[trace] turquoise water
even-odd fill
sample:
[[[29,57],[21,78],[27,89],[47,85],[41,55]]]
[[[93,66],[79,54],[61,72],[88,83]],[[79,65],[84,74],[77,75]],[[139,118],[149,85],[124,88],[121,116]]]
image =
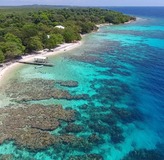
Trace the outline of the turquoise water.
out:
[[[70,87],[58,86],[56,87],[68,91],[73,94],[87,94],[89,98],[77,100],[57,99],[52,98],[48,99],[28,101],[27,104],[41,104],[45,105],[54,104],[62,104],[63,108],[67,109],[68,107],[79,112],[80,118],[75,119],[75,123],[81,125],[85,128],[77,133],[72,133],[73,135],[87,139],[89,135],[96,133],[101,139],[101,144],[97,141],[90,146],[92,147],[88,150],[73,148],[66,146],[62,146],[58,152],[54,146],[49,147],[39,151],[30,151],[25,148],[20,148],[11,141],[3,143],[0,147],[0,154],[13,154],[18,159],[28,159],[33,158],[39,160],[63,160],[67,159],[71,156],[90,154],[98,154],[102,156],[104,160],[120,160],[127,156],[129,152],[136,150],[145,149],[152,151],[147,160],[152,159],[155,153],[164,151],[164,113],[163,107],[164,91],[164,28],[164,22],[163,18],[155,19],[149,16],[149,18],[142,18],[133,23],[114,26],[103,26],[98,32],[90,34],[84,37],[82,46],[71,51],[49,58],[54,67],[50,68],[49,67],[37,68],[33,66],[25,66],[19,69],[12,78],[17,78],[17,81],[27,82],[35,79],[73,81],[78,81],[78,87]],[[62,129],[62,125],[59,128],[50,133],[59,136]],[[135,158],[135,155],[131,155],[130,159],[142,159],[142,154]],[[104,119],[109,115],[113,115],[112,120],[108,118]],[[86,104],[86,108],[80,107]]]

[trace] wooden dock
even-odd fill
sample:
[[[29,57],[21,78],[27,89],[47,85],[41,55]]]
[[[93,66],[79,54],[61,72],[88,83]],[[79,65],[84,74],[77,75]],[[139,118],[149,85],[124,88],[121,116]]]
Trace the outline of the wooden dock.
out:
[[[44,66],[53,67],[55,65],[48,63],[44,63],[32,62],[20,61],[16,61],[19,63],[33,65],[40,65]]]

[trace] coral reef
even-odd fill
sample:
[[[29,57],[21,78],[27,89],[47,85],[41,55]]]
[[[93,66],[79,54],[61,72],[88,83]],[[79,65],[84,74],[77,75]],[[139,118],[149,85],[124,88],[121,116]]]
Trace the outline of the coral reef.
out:
[[[104,114],[101,119],[101,121],[102,121],[110,126],[115,125],[116,125],[117,121],[117,118],[115,117],[116,116],[111,113],[107,114]]]
[[[27,157],[23,157],[22,155],[18,155],[16,156],[13,154],[0,154],[0,160],[37,160],[35,158]]]
[[[130,98],[131,97],[132,97],[131,91],[130,87],[126,83],[121,81],[117,79],[108,79],[110,80],[104,79],[100,79],[102,80],[97,79],[93,81],[91,87],[93,89],[98,93],[92,96],[92,98],[96,100],[98,100],[103,104],[105,105],[123,101],[125,96]],[[101,98],[101,99],[99,98],[100,96]],[[98,84],[100,85],[97,85]]]
[[[60,86],[69,87],[78,87],[78,82],[76,81],[55,81],[55,84],[59,84]]]
[[[95,146],[100,146],[107,141],[113,143],[117,148],[117,144],[121,143],[125,138],[123,133],[123,129],[118,125],[121,123],[130,123],[136,120],[140,120],[139,113],[133,108],[121,108],[114,106],[118,103],[122,102],[125,96],[130,95],[131,91],[127,84],[117,79],[96,79],[90,87],[96,92],[90,98],[88,94],[76,94],[75,90],[71,88],[79,85],[77,81],[61,81],[37,79],[34,79],[30,81],[25,80],[20,82],[16,80],[11,82],[6,88],[6,94],[15,101],[17,101],[18,106],[12,106],[0,109],[1,116],[0,117],[0,145],[6,140],[10,140],[14,141],[17,147],[23,148],[34,151],[38,151],[48,149],[48,147],[52,148],[55,153],[55,157],[64,157],[64,159],[68,158],[71,152],[73,151],[81,153],[84,151],[85,155],[76,155],[69,158],[71,160],[103,160],[103,155],[97,154],[91,154]],[[72,110],[70,105],[64,109],[59,105],[54,105],[44,106],[39,104],[33,105],[29,105],[35,101],[49,99],[51,98],[55,99],[76,100],[87,100],[88,102],[78,107],[78,111]],[[96,65],[102,60],[92,56],[88,57],[82,56],[82,61],[91,63]],[[112,74],[118,73],[128,77],[128,74],[123,71],[119,72],[119,66],[112,64],[113,69],[106,71]],[[101,104],[100,106],[96,106],[94,102],[95,100]],[[88,131],[90,134],[85,135]],[[132,154],[136,155],[132,152],[129,156]]]
[[[13,131],[11,139],[14,139],[17,146],[20,146],[18,147],[24,148],[24,147],[31,150],[35,150],[33,151],[44,149],[48,147],[48,146],[55,145],[57,143],[59,143],[60,139],[57,137],[53,136],[47,132],[38,130],[39,129],[31,129],[33,128],[25,130],[21,129],[17,129],[15,132]]]
[[[97,56],[90,55],[86,54],[82,54],[78,56],[72,56],[68,57],[74,60],[86,63],[97,64],[98,63],[102,63],[104,60],[101,58]]]
[[[8,97],[9,97],[18,102],[24,101],[23,102],[35,100],[41,100],[53,98],[56,99],[61,99],[74,100],[87,99],[89,96],[87,94],[73,95],[67,91],[66,90],[62,90],[55,87],[55,83],[58,83],[62,85],[69,86],[74,86],[78,85],[77,82],[72,81],[64,82],[62,81],[56,82],[52,80],[34,79],[33,80],[25,82],[19,82],[15,80],[14,80],[7,86],[5,91]],[[15,92],[18,91],[20,92]]]
[[[103,160],[103,157],[101,155],[97,154],[88,154],[86,155],[80,155],[72,156],[68,159],[71,160]]]
[[[14,158],[15,157],[11,154],[0,154],[0,160],[13,160]]]
[[[96,144],[100,144],[103,143],[103,139],[98,135],[94,133],[92,134],[88,137],[88,142]]]
[[[54,106],[32,105],[29,106],[25,105],[27,106],[17,108],[13,108],[9,107],[0,109],[1,117],[1,121],[0,130],[1,132],[0,143],[2,143],[6,140],[14,140],[17,145],[23,147],[34,150],[39,149],[45,148],[61,140],[57,137],[53,136],[48,132],[47,131],[55,130],[60,124],[61,119],[63,121],[70,122],[75,120],[75,112],[72,110],[65,110],[59,105]]]
[[[124,123],[130,123],[134,121],[135,120],[140,120],[142,119],[142,115],[138,110],[134,109],[133,110],[128,108],[120,108],[113,106],[111,106],[110,109],[115,115],[118,119],[119,119]]]
[[[88,124],[91,129],[98,133],[103,134],[108,134],[110,130],[108,126],[107,125],[101,124],[98,122],[94,123],[90,123]]]
[[[114,143],[122,143],[120,142],[124,141],[125,138],[124,137],[122,134],[123,134],[123,132],[122,128],[121,128],[117,126],[112,126],[112,128],[110,130],[111,141]]]
[[[80,132],[84,130],[84,127],[82,125],[78,125],[73,123],[69,123],[64,129],[67,133],[71,132],[76,133]]]
[[[134,150],[130,152],[128,152],[130,153],[121,160],[163,160],[163,156],[156,150],[138,149],[140,150]]]
[[[85,152],[89,152],[92,148],[92,144],[88,142],[88,140],[84,138],[80,137],[75,137],[74,135],[66,134],[67,135],[62,135],[59,137],[62,143],[69,146],[69,148],[76,150]]]

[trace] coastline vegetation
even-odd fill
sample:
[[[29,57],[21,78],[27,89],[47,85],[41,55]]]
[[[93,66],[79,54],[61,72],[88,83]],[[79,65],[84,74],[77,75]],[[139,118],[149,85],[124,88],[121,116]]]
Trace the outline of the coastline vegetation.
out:
[[[20,56],[26,53],[31,53],[35,51],[41,50],[45,48],[51,49],[63,43],[68,43],[77,41],[81,39],[81,34],[89,33],[97,29],[96,25],[98,24],[109,23],[118,24],[130,21],[131,20],[135,20],[135,18],[121,13],[109,10],[96,8],[36,8],[30,7],[24,8],[26,7],[18,8],[13,7],[9,8],[1,8],[0,11],[1,12],[0,19],[0,63],[6,61],[11,60]],[[57,28],[58,24],[64,27],[65,29]]]

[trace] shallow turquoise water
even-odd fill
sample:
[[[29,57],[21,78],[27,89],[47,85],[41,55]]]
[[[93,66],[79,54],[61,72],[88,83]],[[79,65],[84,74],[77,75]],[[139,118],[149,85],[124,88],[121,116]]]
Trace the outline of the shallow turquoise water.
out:
[[[92,146],[92,150],[88,153],[96,153],[102,155],[105,160],[120,160],[132,150],[141,149],[156,149],[161,151],[162,149],[157,146],[164,146],[164,125],[163,127],[164,118],[163,114],[164,84],[164,37],[162,32],[164,29],[164,23],[158,24],[159,19],[155,21],[156,20],[150,18],[148,19],[140,19],[136,22],[130,24],[115,26],[106,26],[101,28],[98,32],[87,35],[84,39],[84,44],[80,47],[71,51],[50,58],[50,60],[55,66],[51,68],[46,67],[34,69],[36,68],[33,66],[25,66],[18,70],[15,76],[18,80],[28,81],[32,79],[38,78],[50,80],[69,80],[78,81],[79,86],[75,88],[71,88],[59,87],[68,90],[72,93],[79,94],[88,94],[90,99],[84,100],[59,100],[51,99],[39,101],[31,101],[27,103],[56,104],[62,104],[64,108],[70,107],[81,114],[81,118],[75,122],[83,125],[87,128],[82,132],[74,135],[86,137],[91,133],[96,132],[103,138],[104,142],[98,145]],[[122,135],[124,138],[118,142],[112,141],[111,136],[107,133],[102,133],[94,130],[94,127],[90,127],[88,123],[100,123],[103,125],[107,125],[99,119],[99,115],[105,115],[112,112],[110,108],[114,105],[120,108],[130,109],[136,111],[136,115],[129,120],[117,118],[117,126],[121,128],[123,131]],[[0,154],[13,154],[17,157],[25,159],[26,158],[32,157],[39,160],[67,159],[70,155],[82,155],[86,153],[75,149],[68,152],[65,148],[59,153],[55,153],[53,146],[41,152],[30,152],[27,150],[18,149],[12,142],[7,142],[0,146]],[[79,107],[87,103],[88,107],[85,111]],[[60,129],[52,132],[54,134],[59,134]],[[110,89],[114,87],[114,91]],[[105,107],[105,111],[104,113],[103,107]]]

